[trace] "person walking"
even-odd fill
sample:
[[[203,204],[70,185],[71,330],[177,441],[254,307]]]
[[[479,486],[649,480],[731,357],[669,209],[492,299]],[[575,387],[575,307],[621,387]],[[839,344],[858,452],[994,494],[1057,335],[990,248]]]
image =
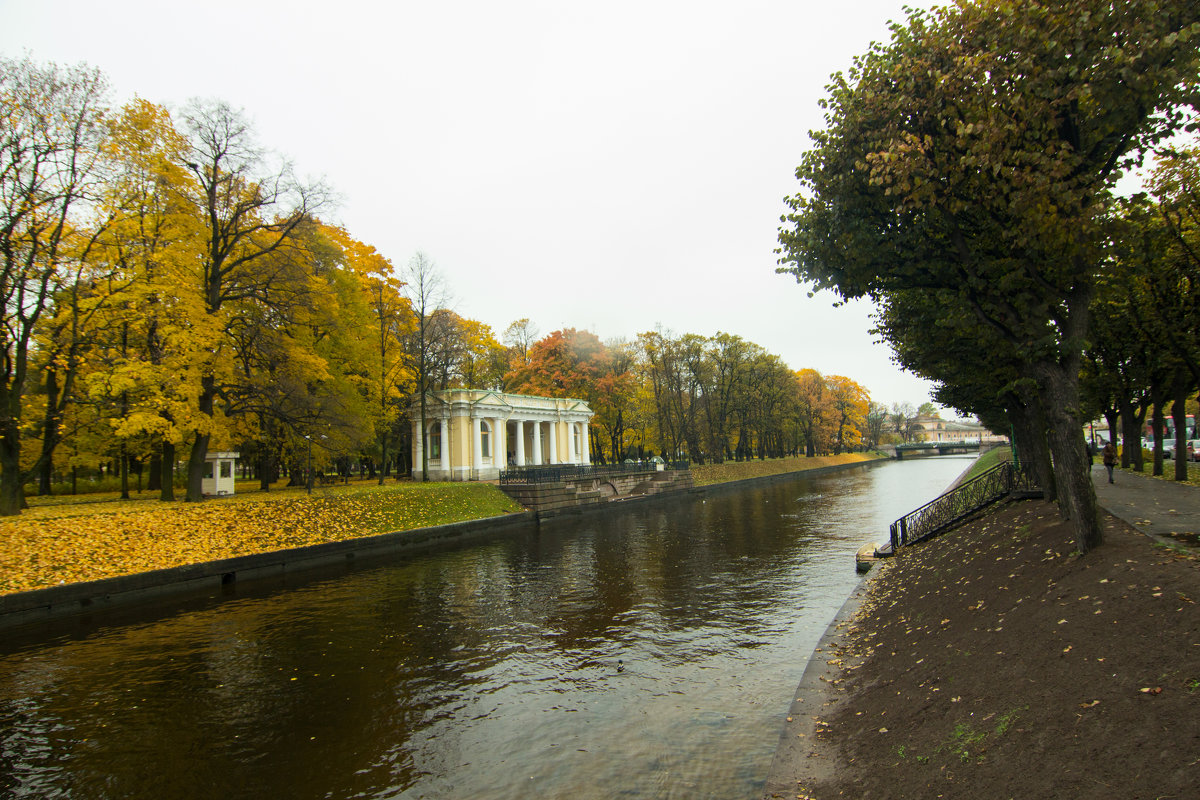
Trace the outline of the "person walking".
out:
[[[1117,454],[1115,446],[1110,440],[1105,445],[1102,451],[1102,455],[1103,463],[1107,471],[1109,484],[1114,483],[1114,469],[1117,459]]]

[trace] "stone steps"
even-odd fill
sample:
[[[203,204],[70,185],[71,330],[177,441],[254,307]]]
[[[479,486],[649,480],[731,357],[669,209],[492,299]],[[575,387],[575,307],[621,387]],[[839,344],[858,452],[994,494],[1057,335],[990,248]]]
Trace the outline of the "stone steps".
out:
[[[528,509],[539,513],[587,506],[624,499],[635,496],[643,496],[690,489],[695,485],[690,470],[654,472],[648,479],[644,473],[625,476],[588,477],[527,485],[501,485],[501,490]]]

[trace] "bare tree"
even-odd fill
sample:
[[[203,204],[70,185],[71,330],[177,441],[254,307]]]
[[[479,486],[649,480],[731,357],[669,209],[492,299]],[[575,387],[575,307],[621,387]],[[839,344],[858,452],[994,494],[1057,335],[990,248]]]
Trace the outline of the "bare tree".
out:
[[[918,415],[917,409],[909,402],[893,402],[889,417],[894,431],[900,437],[902,442],[907,443],[912,439]]]
[[[75,239],[95,232],[85,219],[99,174],[106,83],[98,71],[81,66],[63,69],[53,65],[39,66],[28,58],[18,61],[0,58],[0,217],[0,295],[4,298],[0,331],[0,515],[17,515],[23,506],[21,458],[21,431],[31,340],[41,319],[53,306],[55,292],[78,278],[80,244]]]
[[[537,340],[539,333],[538,327],[527,318],[521,318],[510,324],[503,334],[502,342],[520,357],[523,365],[528,363],[528,354],[530,346]]]
[[[422,252],[418,252],[410,260],[404,271],[404,294],[410,305],[415,320],[404,350],[405,360],[416,377],[416,390],[419,400],[420,415],[419,427],[422,481],[428,481],[428,448],[425,444],[427,421],[427,396],[432,387],[435,369],[435,351],[438,341],[436,332],[439,314],[448,303],[448,292],[443,277],[432,260]]]

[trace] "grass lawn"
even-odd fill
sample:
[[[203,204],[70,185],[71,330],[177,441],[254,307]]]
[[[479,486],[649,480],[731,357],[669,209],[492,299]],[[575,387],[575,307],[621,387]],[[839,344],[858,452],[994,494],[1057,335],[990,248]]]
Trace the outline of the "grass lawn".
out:
[[[1153,475],[1153,454],[1147,452],[1144,461],[1144,470],[1139,473],[1131,467],[1125,471],[1157,479],[1175,482],[1175,463],[1171,461],[1163,461],[1163,474],[1158,476]],[[1200,486],[1200,462],[1190,462],[1185,462],[1187,466],[1187,479],[1183,483]],[[1099,457],[1096,462],[1099,463]]]
[[[1011,460],[1013,451],[1007,446],[993,448],[976,459],[963,477],[961,482],[965,482],[992,468],[1005,461]]]
[[[123,502],[114,494],[29,499],[30,509],[16,517],[0,520],[0,594],[270,551],[424,527],[521,511],[521,507],[489,483],[408,483],[380,485],[360,483],[315,489],[311,497],[301,489],[255,491],[197,504],[167,503],[148,497]]]

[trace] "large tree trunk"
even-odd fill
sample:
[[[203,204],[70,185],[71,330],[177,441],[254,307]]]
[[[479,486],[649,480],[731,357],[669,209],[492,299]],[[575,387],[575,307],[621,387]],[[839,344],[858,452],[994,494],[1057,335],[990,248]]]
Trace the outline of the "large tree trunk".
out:
[[[45,381],[46,402],[41,447],[41,455],[37,466],[38,478],[38,496],[44,496],[52,494],[53,452],[60,440],[60,394],[57,369],[47,369]]]
[[[1046,421],[1037,397],[1029,393],[1028,397],[1014,405],[1014,410],[1010,414],[1013,424],[1013,431],[1019,459],[1032,465],[1045,499],[1051,502],[1058,501],[1058,490],[1047,437]]]
[[[120,446],[119,459],[120,499],[125,500],[130,500],[129,483],[129,461],[125,443],[123,440]]]
[[[161,484],[160,501],[171,502],[175,500],[174,489],[174,482],[176,451],[174,443],[164,439],[162,445],[161,468]]]
[[[186,502],[199,502],[203,500],[203,474],[211,433],[197,431],[189,457],[187,467],[187,489],[185,498]],[[198,404],[200,413],[212,420],[216,393],[215,379],[211,376],[204,376],[201,381],[201,391]]]
[[[162,482],[162,457],[160,452],[156,450],[152,450],[149,460],[149,464],[147,486],[147,490],[152,491],[161,490]]]
[[[259,487],[261,491],[269,492],[272,480],[272,471],[271,467],[272,455],[267,446],[261,447],[257,466],[259,481]]]
[[[51,459],[45,459],[40,462],[38,473],[38,483],[37,492],[38,496],[48,496],[52,494],[53,464]]]
[[[1034,364],[1033,371],[1042,390],[1043,408],[1047,418],[1050,447],[1054,461],[1056,484],[1059,492],[1060,508],[1073,527],[1079,552],[1085,553],[1103,543],[1103,534],[1095,492],[1091,477],[1078,400],[1078,369],[1074,359],[1067,359],[1067,365],[1044,362]]]
[[[1190,387],[1186,375],[1180,374],[1176,379],[1174,387],[1174,395],[1172,407],[1172,416],[1174,424],[1174,465],[1174,479],[1178,481],[1187,481],[1188,475],[1186,449],[1187,440],[1186,417],[1186,402]]]
[[[187,484],[185,498],[185,502],[203,502],[203,474],[210,438],[210,434],[198,434],[196,436],[189,454],[187,466]]]
[[[1162,410],[1161,397],[1153,401],[1152,423],[1154,456],[1152,475],[1161,477],[1164,468],[1163,449],[1163,441],[1165,425]]]
[[[1121,428],[1123,443],[1121,458],[1122,468],[1132,467],[1139,472],[1144,470],[1144,459],[1142,451],[1142,435],[1140,422],[1135,403],[1126,399],[1121,402],[1120,409]]]
[[[13,516],[19,514],[23,507],[22,481],[20,457],[20,433],[18,421],[10,416],[0,424],[0,516]]]

